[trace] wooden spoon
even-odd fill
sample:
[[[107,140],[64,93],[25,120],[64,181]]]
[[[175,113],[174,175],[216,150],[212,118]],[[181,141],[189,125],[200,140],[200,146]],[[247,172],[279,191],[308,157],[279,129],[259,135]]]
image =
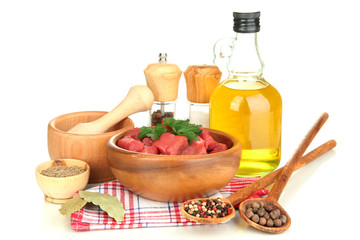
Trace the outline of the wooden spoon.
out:
[[[289,215],[281,206],[278,202],[278,200],[290,177],[295,170],[297,163],[301,158],[304,153],[311,142],[328,118],[328,113],[323,113],[313,126],[305,137],[301,142],[297,149],[291,158],[287,163],[282,171],[281,175],[277,179],[268,197],[267,198],[251,199],[246,200],[241,203],[239,207],[240,216],[248,223],[253,227],[265,232],[276,233],[280,233],[285,231],[289,228],[291,224],[291,220]],[[270,227],[264,226],[254,222],[246,216],[246,210],[248,206],[249,206],[256,201],[263,204],[265,208],[278,209],[280,210],[280,215],[284,215],[287,219],[286,223],[278,227]]]
[[[68,131],[68,133],[79,134],[100,134],[106,132],[106,130],[130,115],[139,112],[146,111],[150,109],[152,105],[154,100],[154,96],[151,90],[147,86],[141,85],[136,85],[131,87],[127,95],[117,107],[100,118],[94,121],[86,123],[80,123],[75,126]]]
[[[193,221],[201,223],[210,224],[215,224],[227,221],[236,216],[235,215],[234,206],[235,206],[253,194],[257,191],[263,189],[268,186],[272,184],[280,175],[284,167],[283,167],[273,172],[250,184],[231,195],[226,198],[221,200],[227,203],[230,203],[232,207],[232,214],[221,218],[202,218],[193,216],[189,214],[185,211],[185,203],[182,204],[180,210],[183,216]],[[336,140],[330,140],[315,149],[304,156],[299,161],[296,166],[296,170],[300,169],[330,150],[336,146]],[[207,198],[192,199],[195,200],[206,200]]]

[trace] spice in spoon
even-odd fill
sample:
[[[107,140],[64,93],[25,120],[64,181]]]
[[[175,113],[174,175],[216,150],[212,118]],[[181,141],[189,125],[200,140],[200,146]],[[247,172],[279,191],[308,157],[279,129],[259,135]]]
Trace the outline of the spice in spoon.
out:
[[[286,224],[287,220],[286,216],[281,214],[280,210],[269,205],[265,206],[264,207],[264,203],[261,201],[257,201],[259,202],[254,202],[246,207],[246,210],[245,215],[254,222],[263,226],[272,227],[280,227],[285,224]]]
[[[205,218],[217,218],[224,217],[232,213],[231,205],[230,204],[225,202],[219,198],[215,199],[193,200],[185,201],[185,203],[184,210],[189,214],[196,217]]]

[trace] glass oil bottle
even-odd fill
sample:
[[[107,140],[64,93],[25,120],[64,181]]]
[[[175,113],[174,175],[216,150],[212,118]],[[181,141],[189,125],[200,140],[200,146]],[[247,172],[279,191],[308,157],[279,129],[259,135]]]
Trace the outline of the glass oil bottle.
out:
[[[242,145],[242,154],[239,168],[235,176],[262,176],[276,169],[280,162],[281,154],[281,140],[282,100],[278,91],[268,82],[263,78],[263,62],[260,56],[257,41],[260,28],[259,18],[261,12],[243,13],[234,12],[234,25],[233,29],[236,33],[235,38],[228,40],[219,40],[214,47],[215,61],[225,58],[223,52],[230,49],[231,54],[228,58],[227,66],[229,75],[213,92],[210,99],[210,127],[219,130],[229,133],[237,137]]]

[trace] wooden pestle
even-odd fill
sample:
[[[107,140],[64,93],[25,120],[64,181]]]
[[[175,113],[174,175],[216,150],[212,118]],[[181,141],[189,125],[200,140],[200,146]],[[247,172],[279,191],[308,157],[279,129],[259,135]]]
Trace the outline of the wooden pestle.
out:
[[[282,167],[273,172],[250,184],[233,194],[226,198],[235,206],[253,194],[257,191],[263,189],[268,186],[275,182],[275,181],[283,171],[284,167]],[[295,167],[295,171],[303,167],[336,146],[336,140],[330,140],[317,148],[308,153],[300,159]]]
[[[76,134],[100,134],[105,132],[111,127],[117,123],[124,119],[130,115],[139,112],[146,111],[150,109],[152,105],[154,100],[154,96],[151,90],[147,86],[141,85],[136,85],[131,87],[126,97],[122,100],[120,104],[111,111],[106,114],[100,118],[94,121],[86,123],[80,123],[75,126],[66,132]]]

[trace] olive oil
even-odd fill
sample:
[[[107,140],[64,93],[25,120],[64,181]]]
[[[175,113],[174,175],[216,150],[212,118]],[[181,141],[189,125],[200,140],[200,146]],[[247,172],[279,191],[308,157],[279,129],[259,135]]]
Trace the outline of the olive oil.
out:
[[[263,79],[253,80],[227,79],[214,90],[210,102],[210,123],[211,128],[223,131],[231,134],[237,137],[240,141],[242,145],[242,155],[239,169],[235,176],[261,176],[274,170],[280,164],[281,148],[281,126],[282,104],[281,97],[277,90]]]
[[[264,65],[260,55],[257,42],[258,36],[257,34],[260,30],[260,12],[242,13],[233,12],[234,24],[233,29],[236,33],[235,38],[218,41],[214,47],[215,62],[223,58],[227,63],[227,68],[229,75],[221,84],[216,87],[211,96],[210,101],[210,127],[214,129],[220,130],[236,136],[242,144],[242,154],[239,168],[235,176],[262,176],[276,169],[280,162],[281,154],[281,132],[282,110],[282,100],[278,91],[263,78],[263,69]]]

